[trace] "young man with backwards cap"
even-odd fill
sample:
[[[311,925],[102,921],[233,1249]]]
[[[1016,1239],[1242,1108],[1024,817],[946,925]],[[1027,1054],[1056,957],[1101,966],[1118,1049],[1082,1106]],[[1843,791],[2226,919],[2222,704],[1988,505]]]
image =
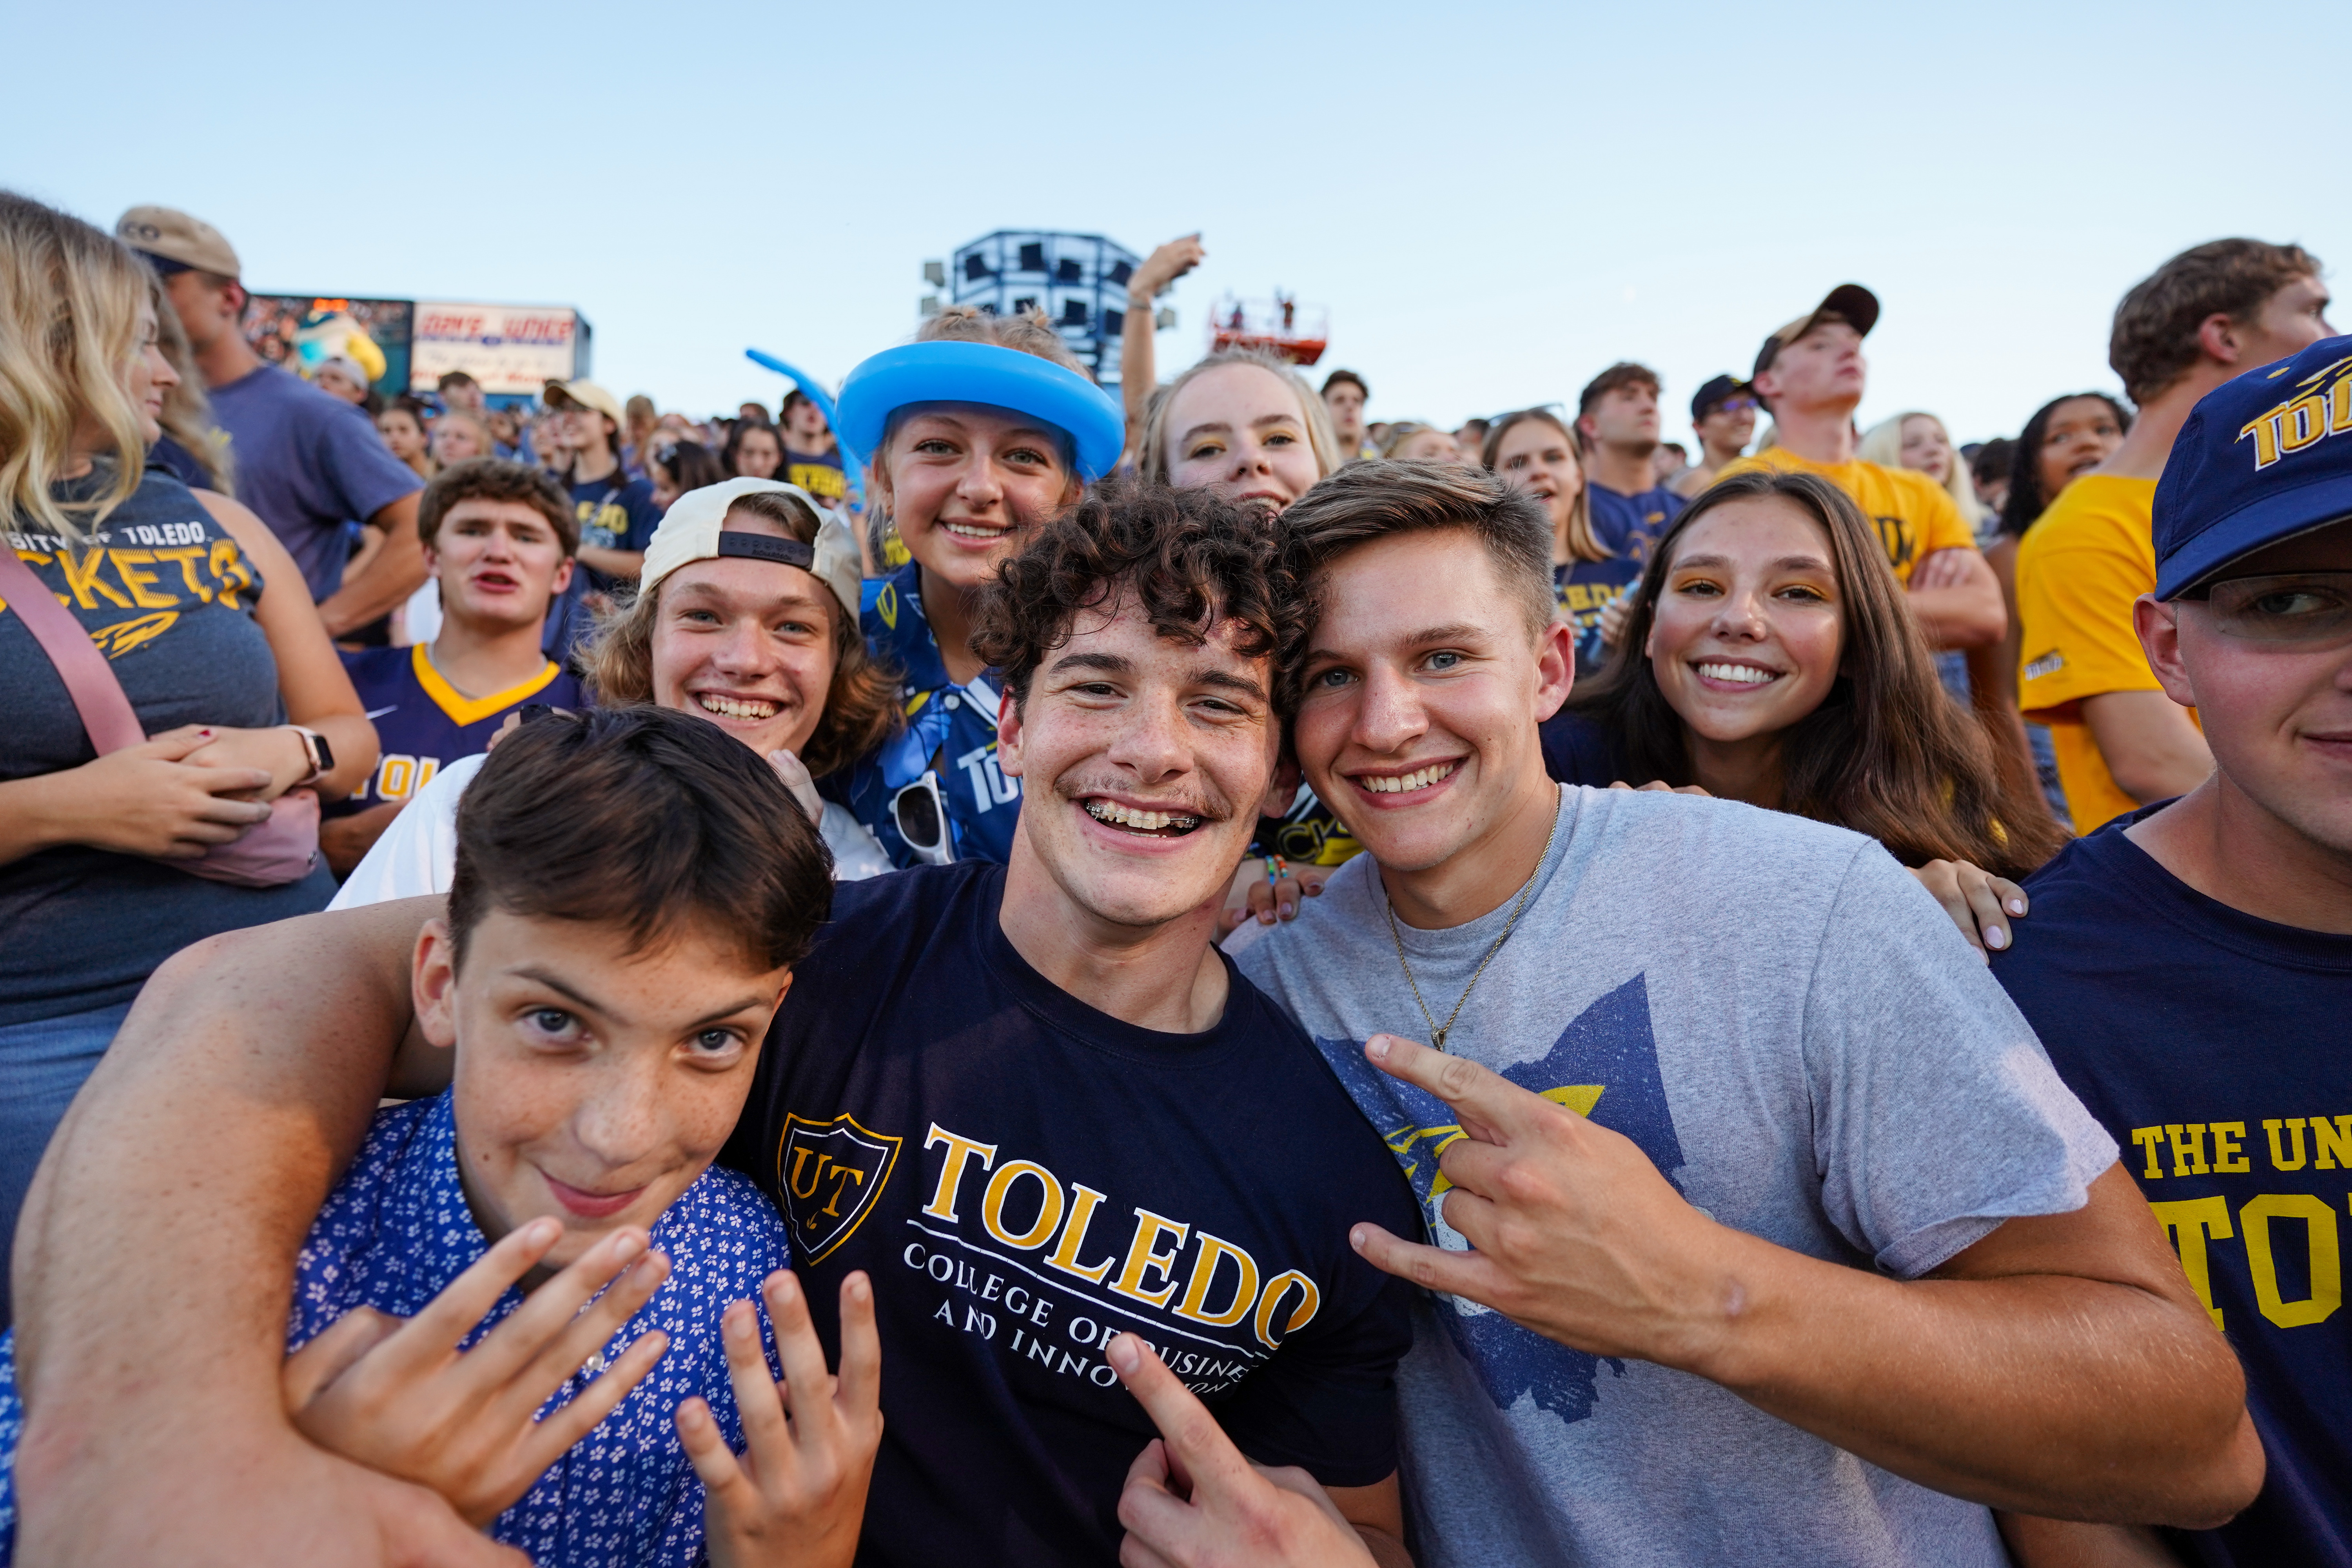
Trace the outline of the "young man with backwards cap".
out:
[[[117,223],[117,235],[154,266],[188,340],[219,426],[229,434],[240,500],[264,519],[299,563],[330,633],[339,637],[375,621],[405,601],[425,576],[415,532],[420,479],[386,448],[365,413],[261,359],[245,337],[241,320],[247,301],[238,256],[215,227],[175,209],[144,205],[128,209]],[[345,523],[353,519],[381,531],[385,542],[346,584],[342,578],[349,553]]]
[[[2234,237],[2203,244],[2173,258],[2127,292],[2115,312],[2108,358],[2138,411],[2121,445],[2097,467],[2071,482],[2020,542],[2016,565],[2021,639],[2020,705],[2026,716],[2048,724],[2064,795],[2077,833],[2090,833],[2119,814],[2192,790],[2212,768],[2212,756],[2193,719],[2167,698],[2135,632],[2133,605],[2157,583],[2150,523],[2154,497],[2177,431],[2207,393],[2252,368],[2277,362],[2331,334],[2318,260],[2299,247]]]
[[[1725,465],[1714,478],[1758,468],[1815,473],[1845,489],[1874,521],[1897,579],[1909,590],[1910,605],[1933,649],[1984,647],[1999,641],[2007,625],[1998,580],[1975,546],[1973,533],[1947,493],[1922,474],[1882,467],[1855,458],[1853,414],[1864,395],[1866,370],[1861,344],[1879,319],[1880,302],[1869,289],[1848,282],[1830,291],[1817,307],[1768,336],[1757,357],[1749,385],[1775,419],[1779,445]]]
[[[2233,1522],[2170,1542],[2185,1560],[2210,1565],[2352,1565],[2352,1450],[2341,1403],[2352,1382],[2352,1330],[2341,1310],[2347,1193],[2352,1187],[2352,1072],[2347,1072],[2346,1007],[2352,1000],[2352,337],[2336,337],[2208,393],[2179,428],[2152,501],[2153,584],[2133,605],[2134,627],[2167,700],[2199,712],[2215,769],[2179,799],[2143,805],[2074,843],[2032,878],[2032,938],[1993,955],[1992,969],[2038,1032],[2060,1074],[2112,1133],[2181,1258],[2188,1278],[2245,1366],[2249,1406],[2269,1458],[2264,1490]]]
[[[1711,484],[1727,465],[1740,458],[1754,434],[1756,400],[1750,388],[1728,374],[1718,374],[1703,384],[1694,395],[1690,405],[1693,430],[1699,441],[1699,458],[1686,470],[1669,482],[1668,488],[1688,500]]]
[[[697,574],[688,582],[699,619],[692,631],[656,631],[646,652],[651,700],[719,723],[769,758],[814,821],[834,859],[835,879],[856,880],[890,868],[879,847],[848,810],[824,802],[797,756],[823,719],[788,702],[761,701],[772,712],[750,720],[717,715],[700,700],[722,685],[750,698],[780,697],[824,684],[824,660],[806,661],[830,639],[797,626],[822,615],[812,598],[829,593],[833,615],[855,620],[861,582],[857,548],[847,524],[804,492],[780,481],[743,478],[688,491],[665,515],[645,553],[640,593],[654,595],[674,574],[707,562],[725,563],[733,571]],[[448,890],[453,871],[457,804],[494,741],[477,730],[467,732],[485,745],[417,780],[406,808],[389,820],[329,907],[341,910]],[[818,521],[814,543],[790,537],[779,518],[765,510],[759,497],[791,498]],[[581,690],[568,673],[538,698],[553,707],[577,704]],[[539,479],[560,499],[553,482],[523,465],[495,461],[497,470]],[[820,707],[830,689],[816,691]]]

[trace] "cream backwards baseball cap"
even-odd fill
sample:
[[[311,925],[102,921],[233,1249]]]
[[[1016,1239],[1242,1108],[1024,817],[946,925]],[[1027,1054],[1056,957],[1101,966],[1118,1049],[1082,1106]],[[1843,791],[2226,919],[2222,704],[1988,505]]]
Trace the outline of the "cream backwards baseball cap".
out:
[[[683,493],[671,506],[647,545],[641,569],[641,592],[650,592],[668,574],[695,562],[729,556],[767,560],[808,570],[830,588],[854,626],[859,617],[863,574],[860,553],[848,524],[802,488],[772,479],[739,478]],[[728,512],[744,497],[765,493],[791,496],[805,504],[820,521],[814,544],[769,534],[726,529]]]

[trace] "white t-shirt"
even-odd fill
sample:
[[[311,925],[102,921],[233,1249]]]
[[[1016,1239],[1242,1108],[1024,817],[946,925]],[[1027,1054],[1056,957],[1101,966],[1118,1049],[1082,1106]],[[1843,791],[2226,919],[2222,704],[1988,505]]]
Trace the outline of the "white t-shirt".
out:
[[[1931,897],[1872,839],[1788,815],[1684,795],[1563,788],[1556,839],[1517,928],[1479,974],[1513,905],[1450,930],[1391,929],[1374,858],[1349,860],[1289,924],[1264,929],[1239,968],[1297,1018],[1407,1171],[1438,1245],[1467,1246],[1444,1221],[1433,1156],[1456,1131],[1443,1103],[1369,1067],[1360,1043],[1379,1030],[1422,1041],[1471,988],[1446,1047],[1630,1137],[1689,1201],[1721,1222],[1811,1257],[1909,1280],[1927,1273],[2011,1217],[2076,1210],[2117,1147],[2060,1080],[2027,1023]],[[1667,1568],[1769,1563],[1820,1568],[2000,1568],[2008,1562],[1988,1510],[1895,1477],[1690,1373],[1573,1351],[1465,1299],[1423,1294],[1414,1346],[1397,1372],[1402,1491],[1427,1568],[1567,1563]]]
[[[453,879],[457,804],[461,794],[487,759],[485,752],[458,760],[442,770],[412,798],[347,879],[327,908],[342,910],[400,899],[447,892]],[[870,832],[845,807],[828,802],[818,829],[833,856],[835,880],[859,880],[893,869],[887,858]]]

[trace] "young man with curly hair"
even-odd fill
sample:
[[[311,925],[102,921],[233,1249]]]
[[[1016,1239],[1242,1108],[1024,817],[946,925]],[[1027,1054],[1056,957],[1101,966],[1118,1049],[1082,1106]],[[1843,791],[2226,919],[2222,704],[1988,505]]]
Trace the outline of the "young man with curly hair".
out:
[[[1206,492],[1109,489],[1037,530],[977,602],[975,648],[1004,679],[999,755],[1027,797],[1008,862],[923,868],[835,890],[833,920],[799,965],[724,1163],[761,1182],[782,1210],[821,1334],[835,1345],[833,1299],[851,1270],[872,1276],[885,1362],[882,1439],[860,1561],[1097,1564],[1118,1556],[1129,1500],[1196,1507],[1216,1483],[1176,1479],[1206,1415],[1257,1465],[1235,1475],[1349,1553],[1402,1562],[1391,1373],[1407,1342],[1404,1289],[1349,1250],[1352,1222],[1412,1230],[1414,1203],[1392,1161],[1308,1040],[1210,944],[1223,891],[1264,809],[1288,799],[1276,672],[1285,586],[1272,540]],[[389,1562],[436,1535],[432,1505],[303,1444],[279,1409],[271,1342],[303,1230],[383,1091],[418,1092],[394,1067],[409,1013],[406,956],[438,902],[417,900],[278,926],[175,961],[150,987],[57,1148],[31,1227],[107,1262],[30,1281],[21,1308],[31,1421],[18,1468],[27,1549],[50,1559],[152,1556],[168,1538],[175,1562]],[[104,1286],[122,1272],[178,1281],[168,1298]],[[242,1129],[234,1163],[211,1156],[220,1125]],[[155,1169],[203,1170],[202,1181],[159,1189]]]

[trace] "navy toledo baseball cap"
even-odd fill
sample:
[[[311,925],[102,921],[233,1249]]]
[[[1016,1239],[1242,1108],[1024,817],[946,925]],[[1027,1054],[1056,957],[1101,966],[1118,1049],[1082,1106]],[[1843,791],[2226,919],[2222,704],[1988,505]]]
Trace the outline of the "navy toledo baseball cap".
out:
[[[2168,601],[2192,590],[2241,557],[2308,531],[2352,518],[2352,336],[2339,336],[2313,344],[2290,360],[2240,375],[2200,400],[2175,440],[2154,500],[2152,536],[2159,571],[2155,597]]]

